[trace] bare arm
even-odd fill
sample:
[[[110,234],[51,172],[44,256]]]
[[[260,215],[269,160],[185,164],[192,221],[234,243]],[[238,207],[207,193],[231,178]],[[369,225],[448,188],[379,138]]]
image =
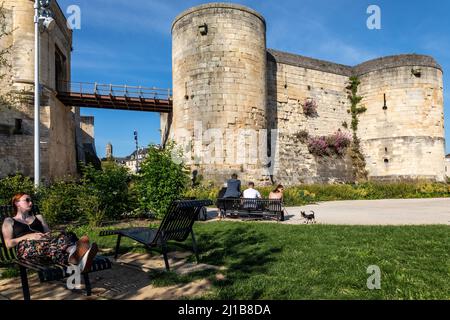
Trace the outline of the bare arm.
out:
[[[10,249],[18,245],[21,241],[26,240],[39,240],[43,238],[45,234],[41,233],[33,233],[25,235],[21,237],[15,238],[13,238],[13,220],[10,218],[6,218],[3,223],[2,227],[2,231],[6,247]]]

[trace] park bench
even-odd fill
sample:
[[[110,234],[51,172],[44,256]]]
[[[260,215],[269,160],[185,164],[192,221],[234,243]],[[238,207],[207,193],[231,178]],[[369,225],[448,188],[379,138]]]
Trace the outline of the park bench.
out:
[[[28,280],[27,270],[32,270],[37,272],[39,279],[41,283],[56,280],[61,280],[72,275],[67,272],[68,265],[55,264],[51,262],[19,259],[16,254],[16,248],[8,249],[5,244],[2,232],[0,231],[0,263],[17,264],[19,267],[24,300],[30,300],[30,294]],[[91,269],[87,272],[81,274],[84,280],[85,288],[88,297],[91,295],[91,286],[89,278],[89,273],[110,269],[112,266],[111,262],[108,258],[97,255],[94,260]],[[4,219],[7,217],[13,216],[13,207],[8,205],[9,206],[0,206],[0,225],[2,225]],[[33,206],[32,213],[36,215],[39,214],[39,209],[37,206]]]
[[[194,222],[198,219],[199,213],[203,208],[214,203],[209,200],[177,200],[172,202],[166,215],[165,215],[158,228],[139,227],[114,230],[106,230],[100,232],[100,236],[104,236],[117,235],[117,239],[115,251],[115,259],[117,259],[120,246],[121,238],[126,237],[130,238],[144,245],[149,250],[161,249],[164,259],[166,270],[170,271],[167,253],[169,241],[181,247],[185,247],[182,243],[191,235],[193,248],[198,264],[199,260],[197,245],[194,234],[193,227]]]
[[[284,213],[282,199],[256,199],[234,198],[220,198],[215,202],[223,217],[235,217],[256,220],[263,220],[268,219],[280,221],[284,221]]]

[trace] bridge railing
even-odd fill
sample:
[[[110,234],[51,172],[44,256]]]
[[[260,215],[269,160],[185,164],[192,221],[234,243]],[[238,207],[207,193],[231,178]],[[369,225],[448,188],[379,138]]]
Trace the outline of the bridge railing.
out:
[[[154,99],[165,100],[172,100],[172,89],[167,89],[152,87],[133,86],[123,85],[104,84],[85,82],[71,82],[63,81],[58,86],[58,92],[61,93],[68,94],[66,93],[84,95],[86,94],[104,96],[116,96],[134,98]]]

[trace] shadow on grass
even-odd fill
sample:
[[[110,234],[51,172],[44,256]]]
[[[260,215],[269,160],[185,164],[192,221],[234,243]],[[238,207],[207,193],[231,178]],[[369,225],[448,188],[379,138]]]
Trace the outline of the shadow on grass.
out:
[[[19,268],[16,264],[12,263],[0,263],[0,280],[5,279],[12,278],[20,276]]]
[[[155,271],[149,273],[151,280],[153,286],[164,286],[184,284],[200,279],[207,279],[211,281],[213,288],[217,289],[218,296],[214,297],[221,299],[227,299],[234,298],[227,296],[224,289],[234,286],[244,279],[260,274],[265,274],[269,264],[275,260],[277,255],[282,251],[281,247],[267,245],[270,243],[265,235],[259,232],[250,224],[236,227],[234,223],[228,225],[220,223],[212,227],[202,228],[198,231],[196,229],[198,247],[200,255],[200,263],[223,268],[219,271],[215,269],[208,269],[180,275],[172,271],[168,272]],[[249,299],[257,299],[261,296],[262,292],[254,291]],[[189,263],[196,260],[193,255],[188,258]],[[224,276],[217,277],[218,273]]]
[[[186,284],[201,279],[208,279],[212,284],[213,288],[218,289],[218,299],[227,299],[232,297],[221,297],[221,289],[234,286],[246,278],[265,274],[269,264],[275,260],[278,255],[282,251],[281,246],[274,246],[266,234],[259,232],[252,223],[240,225],[232,223],[218,223],[196,224],[194,228],[200,257],[200,263],[216,267],[217,268],[205,268],[187,273],[180,274],[173,271],[168,272],[157,270],[148,271],[150,284],[157,287]],[[149,250],[131,239],[123,238],[119,250],[119,256],[131,252],[161,255],[161,249]],[[92,235],[102,248],[109,248],[111,256],[115,247],[116,237],[100,237]],[[169,254],[175,250],[187,252],[192,252],[192,242],[190,237],[180,246],[169,242]],[[187,256],[187,262],[192,263],[196,261],[194,254]],[[257,299],[261,293],[253,292],[250,298]],[[217,267],[223,267],[220,271]],[[222,276],[217,277],[219,272]]]

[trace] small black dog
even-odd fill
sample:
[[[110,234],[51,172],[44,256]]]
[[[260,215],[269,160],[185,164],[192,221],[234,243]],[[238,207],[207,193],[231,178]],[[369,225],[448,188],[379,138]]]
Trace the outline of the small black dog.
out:
[[[315,215],[314,211],[309,211],[312,213],[310,214],[306,214],[305,211],[301,211],[301,215],[304,220],[305,218],[305,223],[307,224],[312,223],[316,223],[315,216]]]

